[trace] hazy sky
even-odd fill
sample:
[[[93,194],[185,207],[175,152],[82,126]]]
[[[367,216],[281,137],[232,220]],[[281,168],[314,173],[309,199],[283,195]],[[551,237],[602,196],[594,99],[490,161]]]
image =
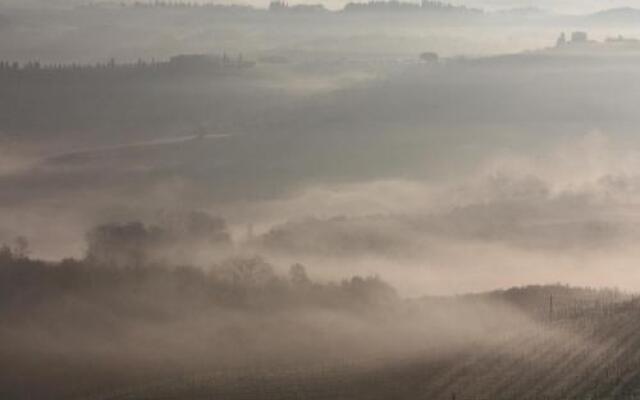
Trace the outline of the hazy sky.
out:
[[[534,7],[541,8],[558,12],[573,13],[587,13],[617,7],[634,7],[638,6],[638,0],[451,0],[446,2],[491,10],[528,7]],[[99,3],[102,1],[90,0],[0,0],[0,6],[11,5],[11,6],[40,5],[73,5],[93,3]],[[211,3],[250,4],[256,6],[263,7],[267,6],[270,0],[244,0],[240,1],[232,0],[189,0],[194,2]],[[321,3],[330,8],[340,8],[350,0],[296,0],[288,3]],[[133,0],[123,0],[122,2],[133,2]],[[119,3],[122,1],[113,1],[113,3]]]
[[[559,12],[580,13],[587,13],[617,7],[634,7],[639,5],[638,1],[634,0],[539,0],[456,0],[451,3],[461,4],[488,9],[501,9],[527,7],[536,7]]]

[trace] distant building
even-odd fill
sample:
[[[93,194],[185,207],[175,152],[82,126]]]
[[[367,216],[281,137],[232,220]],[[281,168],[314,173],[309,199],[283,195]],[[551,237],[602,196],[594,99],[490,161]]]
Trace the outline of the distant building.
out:
[[[563,31],[557,40],[556,45],[556,47],[561,47],[565,45],[566,45],[567,42],[565,33]]]
[[[576,31],[572,33],[571,38],[571,42],[574,43],[584,43],[588,42],[588,35],[586,32],[580,31]]]

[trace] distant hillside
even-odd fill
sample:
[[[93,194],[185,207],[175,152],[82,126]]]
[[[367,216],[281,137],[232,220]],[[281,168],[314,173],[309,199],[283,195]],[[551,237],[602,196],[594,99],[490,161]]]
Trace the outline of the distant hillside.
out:
[[[539,18],[548,17],[552,16],[552,13],[545,9],[540,8],[536,7],[519,7],[521,8],[516,8],[505,10],[499,11],[498,14],[506,16],[520,17],[531,18]]]
[[[591,15],[588,19],[593,22],[606,23],[636,23],[640,22],[640,9],[633,8],[629,7],[625,7],[621,8],[616,8],[602,11]]]
[[[578,315],[584,315],[609,306],[623,303],[632,300],[631,296],[614,289],[581,288],[558,284],[556,285],[533,285],[522,287],[515,287],[503,290],[498,290],[486,293],[466,295],[462,298],[466,300],[476,300],[488,299],[505,302],[529,314],[542,319],[570,319]]]
[[[368,362],[356,362],[330,366],[289,368],[278,370],[229,371],[208,375],[202,375],[155,384],[103,397],[111,400],[137,398],[156,399],[197,399],[214,398],[237,399],[419,399],[443,400],[456,399],[517,400],[524,399],[636,399],[640,392],[640,303],[629,302],[608,310],[554,322],[537,331],[523,331],[513,335],[506,334],[493,345],[470,346],[460,351],[442,354],[437,358],[416,356],[403,361],[387,362],[380,360]]]

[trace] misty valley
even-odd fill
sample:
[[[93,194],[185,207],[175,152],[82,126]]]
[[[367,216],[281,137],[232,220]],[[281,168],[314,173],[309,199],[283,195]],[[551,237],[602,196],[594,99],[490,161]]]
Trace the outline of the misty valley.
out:
[[[207,270],[186,266],[177,266],[149,259],[142,254],[152,251],[155,232],[136,224],[102,227],[93,232],[91,250],[83,260],[67,259],[53,264],[28,258],[19,247],[5,247],[0,254],[2,285],[2,375],[3,398],[85,398],[89,399],[170,398],[412,398],[423,396],[430,398],[581,398],[585,396],[632,396],[638,377],[639,353],[635,322],[640,311],[639,299],[616,290],[577,288],[561,285],[531,286],[459,296],[428,296],[406,299],[380,278],[356,276],[338,281],[320,282],[309,277],[304,266],[297,264],[282,272],[261,258],[231,258]]]
[[[591,1],[504,0],[402,1],[162,1],[0,0],[0,399],[103,400],[269,399],[584,400],[640,398],[640,135],[640,12],[633,0]]]

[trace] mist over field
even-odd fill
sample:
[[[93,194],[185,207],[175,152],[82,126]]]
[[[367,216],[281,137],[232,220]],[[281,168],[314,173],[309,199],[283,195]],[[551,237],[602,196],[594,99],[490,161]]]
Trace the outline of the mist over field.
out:
[[[0,1],[0,399],[46,399],[634,399],[640,394],[638,317],[640,214],[640,113],[640,11],[633,2],[560,1],[350,2],[168,2],[6,1]]]

